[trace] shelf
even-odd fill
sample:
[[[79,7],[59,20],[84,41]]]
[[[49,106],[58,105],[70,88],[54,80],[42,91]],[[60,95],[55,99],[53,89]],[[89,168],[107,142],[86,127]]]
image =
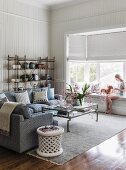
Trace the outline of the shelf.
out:
[[[26,58],[26,56],[22,57],[22,58],[17,55],[13,56],[15,57],[10,57],[8,54],[8,89],[9,91],[11,86],[11,89],[13,84],[14,86],[15,87],[13,88],[18,89],[20,83],[23,85],[20,85],[26,87],[26,83],[31,83],[38,82],[38,87],[41,83],[42,81],[43,85],[45,82],[48,86],[49,82],[54,88],[54,70],[55,66],[54,65],[55,61],[55,57],[53,58],[47,58],[49,57],[43,58],[39,57],[34,59]],[[33,73],[37,74],[40,79],[41,77],[41,80],[34,80],[26,81],[22,81],[22,79],[20,79],[20,76],[22,76],[22,74],[26,76],[27,74],[31,76]],[[25,69],[25,66],[23,69],[23,63],[27,62],[29,67],[31,62],[35,64],[35,68],[31,69],[32,68]],[[20,80],[19,82],[15,82],[11,81],[12,79],[17,80],[19,79]],[[51,80],[47,80],[48,76],[49,77],[53,78]]]
[[[8,82],[11,83],[24,83],[31,82],[35,82],[48,81],[54,81],[54,79],[50,80],[44,79],[40,80],[36,80],[26,81],[14,82]]]
[[[12,69],[14,68],[8,70],[15,70],[13,71],[17,70],[21,71],[21,70],[25,71],[23,70],[54,70],[54,68],[46,68],[48,69],[44,68],[45,69],[40,68],[30,69],[31,68],[27,69]]]
[[[53,59],[28,59],[24,60],[26,59],[20,59],[19,57],[18,61],[26,61],[24,62],[29,61],[39,62],[37,61],[44,62],[55,62],[55,60]]]

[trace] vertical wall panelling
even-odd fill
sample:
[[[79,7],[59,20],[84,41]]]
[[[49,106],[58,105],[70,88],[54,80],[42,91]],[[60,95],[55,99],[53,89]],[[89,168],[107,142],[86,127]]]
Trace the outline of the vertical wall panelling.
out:
[[[3,82],[2,84],[3,80],[3,63],[1,58],[0,61],[0,91],[2,91],[3,87]],[[1,22],[0,25],[0,50],[2,53],[2,33]]]
[[[0,0],[0,60],[2,63],[0,62],[0,82],[3,82],[1,86],[0,85],[0,90],[5,90],[7,89],[7,62],[6,60],[8,55],[13,56],[16,54],[22,57],[25,55],[29,58],[33,58],[44,57],[50,56],[49,41],[49,31],[50,13],[48,10],[25,4],[15,0]],[[2,66],[4,68],[3,73],[1,70]],[[2,87],[4,84],[4,89]]]

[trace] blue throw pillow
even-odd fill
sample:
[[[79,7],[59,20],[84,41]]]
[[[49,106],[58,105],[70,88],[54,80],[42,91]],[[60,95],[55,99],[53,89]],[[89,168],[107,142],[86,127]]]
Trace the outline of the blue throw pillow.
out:
[[[9,101],[8,100],[5,94],[3,93],[1,93],[0,96],[0,101],[5,102]]]
[[[48,88],[47,94],[48,100],[54,100],[54,88]]]

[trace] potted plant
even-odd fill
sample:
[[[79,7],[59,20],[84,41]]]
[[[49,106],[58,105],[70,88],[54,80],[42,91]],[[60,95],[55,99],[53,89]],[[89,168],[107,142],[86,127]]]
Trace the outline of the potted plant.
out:
[[[89,86],[86,82],[82,88],[82,92],[78,92],[77,95],[77,99],[79,100],[80,104],[81,106],[84,98],[88,93],[88,92],[90,85]]]
[[[77,100],[79,100],[80,105],[82,105],[84,97],[88,94],[88,92],[90,85],[89,86],[86,82],[83,86],[81,91],[76,91],[76,88],[71,86],[72,85],[66,84],[70,87],[66,89],[66,95],[65,99],[69,98],[69,100],[70,98],[73,103],[74,105],[76,103],[77,105]]]

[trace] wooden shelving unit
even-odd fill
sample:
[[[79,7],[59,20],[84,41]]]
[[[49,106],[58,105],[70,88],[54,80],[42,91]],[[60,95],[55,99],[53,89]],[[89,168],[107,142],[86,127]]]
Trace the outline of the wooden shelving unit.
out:
[[[47,87],[50,83],[51,87],[54,87],[54,75],[55,61],[55,57],[51,58],[51,59],[47,57],[45,58],[43,58],[39,57],[38,59],[30,59],[25,56],[21,58],[17,55],[13,56],[15,57],[10,57],[8,54],[8,90],[11,90],[13,85],[13,90],[15,91],[19,90],[19,87],[21,87],[24,89],[28,88],[27,87],[28,82],[31,86],[32,87],[36,84],[40,87]],[[31,62],[34,66],[34,68],[32,68],[26,67],[26,66],[30,65]],[[36,77],[38,78],[35,78]]]

